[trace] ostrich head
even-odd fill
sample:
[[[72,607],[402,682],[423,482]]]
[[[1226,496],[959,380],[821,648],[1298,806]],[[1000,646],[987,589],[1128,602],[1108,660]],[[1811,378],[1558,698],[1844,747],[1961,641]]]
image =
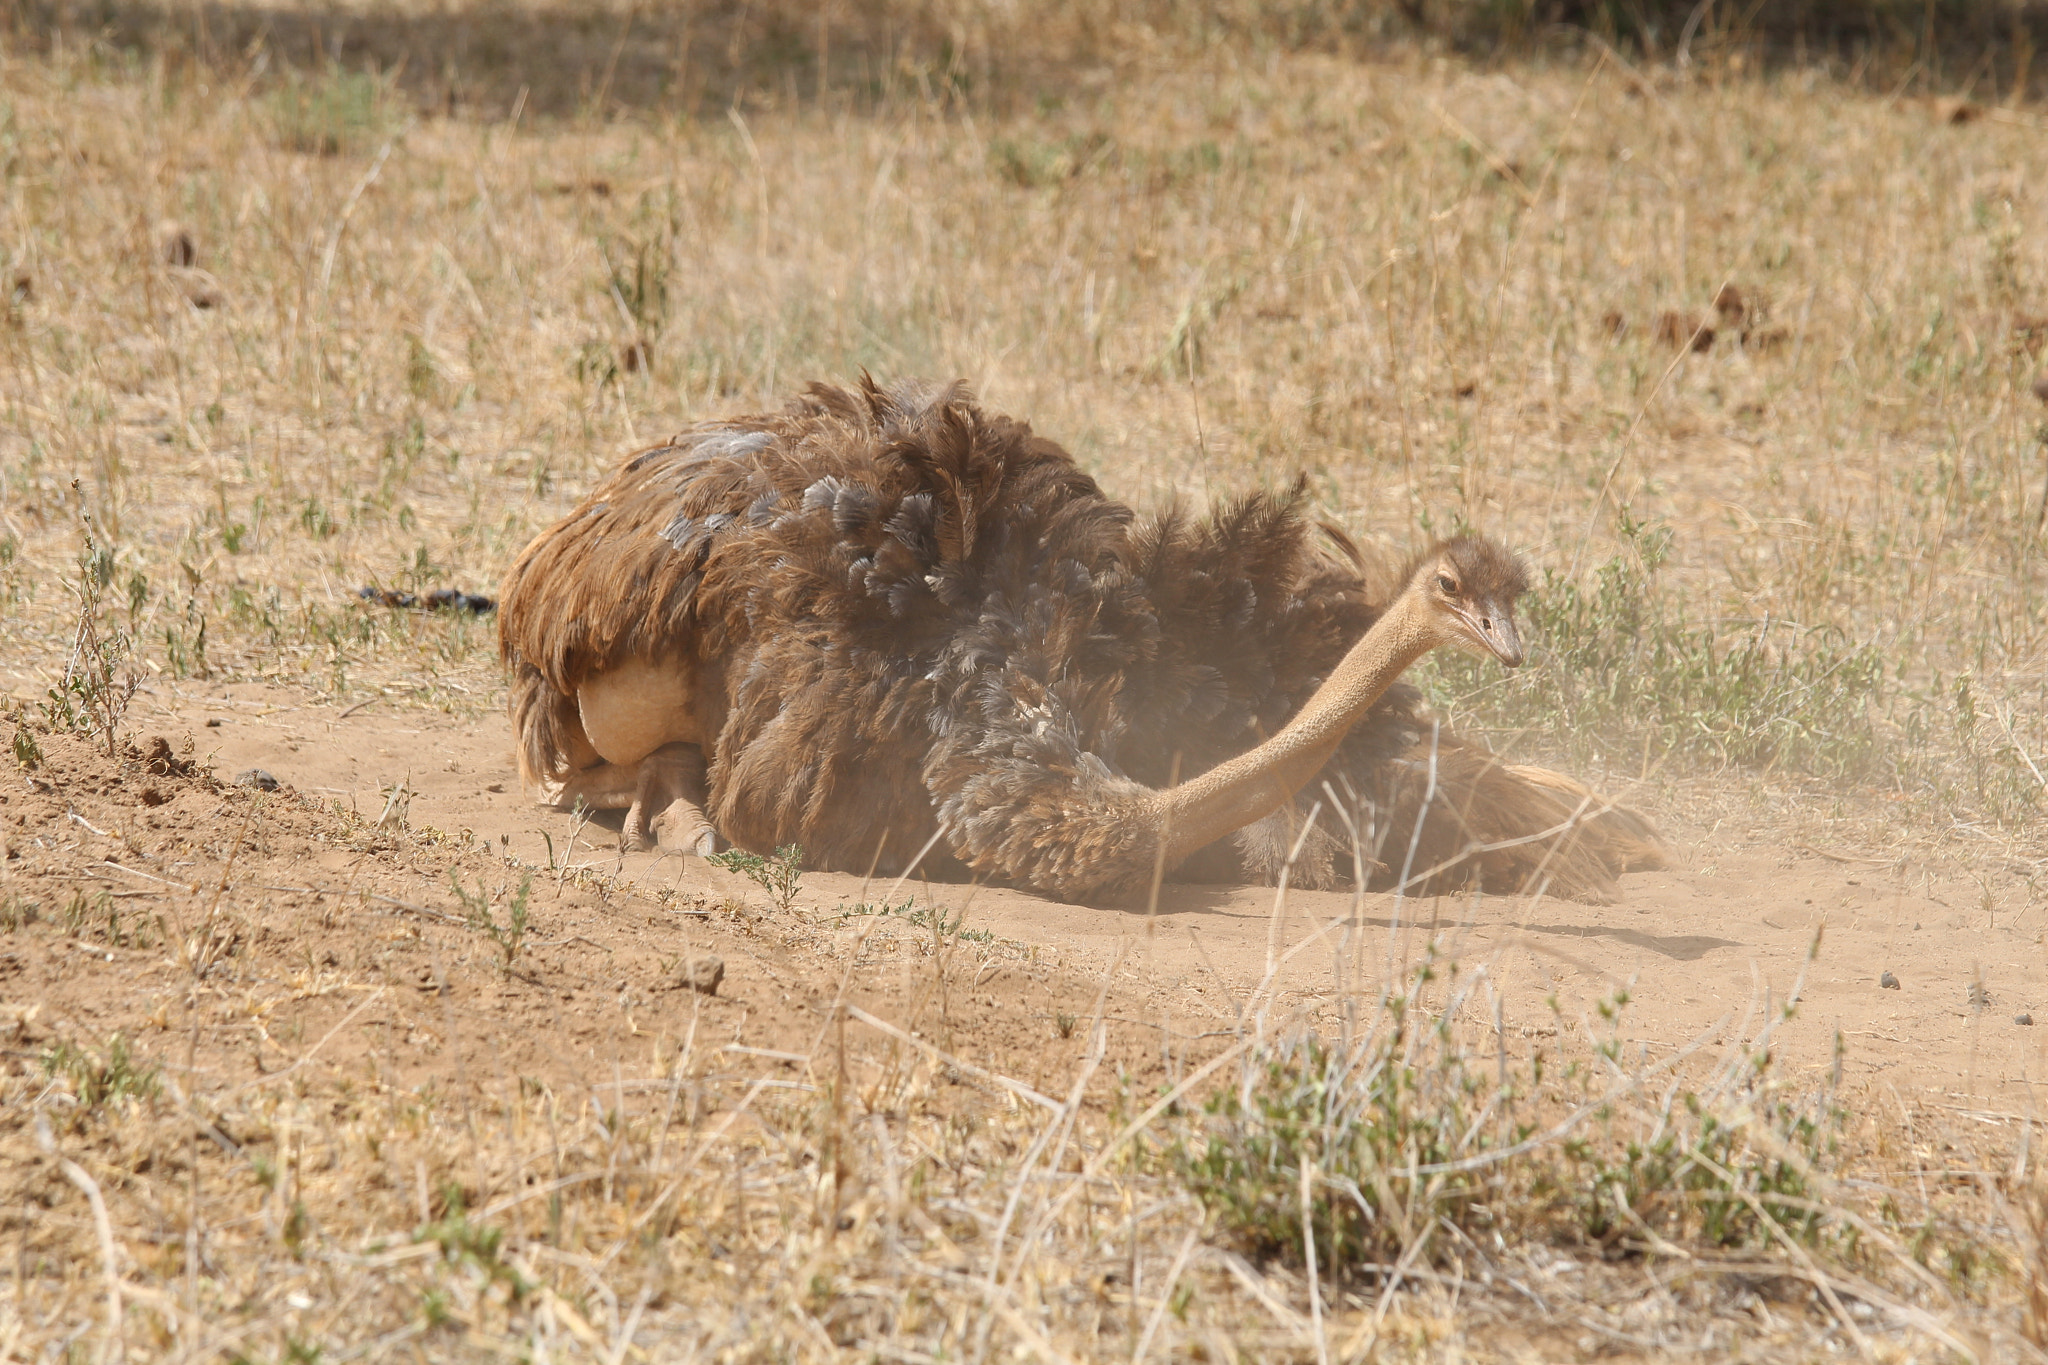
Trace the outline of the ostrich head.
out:
[[[1521,665],[1524,655],[1514,618],[1515,601],[1528,589],[1527,573],[1517,556],[1494,541],[1467,534],[1440,543],[1413,561],[1407,579],[1407,592],[1421,598],[1438,637],[1434,643],[1452,646],[1511,668]]]

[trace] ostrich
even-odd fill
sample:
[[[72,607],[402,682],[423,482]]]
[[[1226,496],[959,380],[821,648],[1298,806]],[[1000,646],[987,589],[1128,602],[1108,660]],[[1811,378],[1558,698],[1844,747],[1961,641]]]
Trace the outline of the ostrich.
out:
[[[810,867],[994,878],[1068,900],[1127,900],[1170,875],[1331,886],[1347,875],[1434,891],[1470,884],[1606,900],[1620,871],[1662,865],[1653,828],[1558,773],[1507,764],[1435,726],[1399,674],[1429,649],[1447,643],[1518,667],[1523,656],[1512,613],[1526,576],[1512,554],[1474,535],[1443,542],[1411,562],[1398,597],[1374,599],[1357,548],[1330,526],[1322,546],[1305,517],[1306,489],[1245,495],[1200,519],[1176,509],[1143,518],[1105,496],[1064,450],[1020,421],[981,410],[961,385],[880,387],[865,376],[857,390],[815,385],[779,413],[704,423],[631,458],[521,553],[502,589],[500,627],[521,776],[546,806],[624,809],[627,848],[800,845]]]

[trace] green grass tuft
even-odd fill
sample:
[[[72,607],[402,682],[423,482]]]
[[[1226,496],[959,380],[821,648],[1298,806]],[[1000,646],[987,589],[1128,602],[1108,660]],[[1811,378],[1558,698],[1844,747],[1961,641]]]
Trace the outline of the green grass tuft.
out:
[[[1488,729],[1530,728],[1564,740],[1582,761],[1603,747],[1658,760],[1675,756],[1696,766],[1778,768],[1830,777],[1866,775],[1880,753],[1875,722],[1895,693],[1897,681],[1874,641],[1851,639],[1838,630],[1770,618],[1695,620],[1675,591],[1667,591],[1657,575],[1670,553],[1669,529],[1629,524],[1627,549],[1598,567],[1587,582],[1549,569],[1523,603],[1524,629],[1534,665],[1510,674],[1468,656],[1445,654],[1435,659],[1435,699],[1449,711],[1473,716]]]

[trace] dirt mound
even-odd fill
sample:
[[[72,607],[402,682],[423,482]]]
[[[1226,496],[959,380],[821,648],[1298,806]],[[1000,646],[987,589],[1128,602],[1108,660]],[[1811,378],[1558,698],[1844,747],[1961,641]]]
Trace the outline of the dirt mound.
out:
[[[846,983],[840,940],[858,936],[871,960],[951,950],[907,917],[776,908],[758,891],[698,864],[700,886],[631,884],[593,863],[532,867],[475,837],[411,824],[411,792],[401,786],[374,815],[294,786],[225,781],[195,757],[196,741],[154,735],[114,760],[75,736],[41,735],[38,763],[0,802],[5,853],[5,998],[33,1011],[34,1033],[84,1046],[120,1034],[142,1048],[195,1031],[197,1051],[183,1062],[217,1080],[262,1076],[286,1065],[330,1078],[369,1072],[394,1085],[524,1077],[553,1084],[581,1080],[638,1059],[647,1039],[709,1029],[741,1047],[808,1050],[838,994],[886,1013],[933,995],[913,976]],[[1007,989],[982,982],[971,1014],[949,1013],[943,991],[929,1003],[967,1050],[1042,1060],[1043,1038],[1015,1050],[989,1016]]]

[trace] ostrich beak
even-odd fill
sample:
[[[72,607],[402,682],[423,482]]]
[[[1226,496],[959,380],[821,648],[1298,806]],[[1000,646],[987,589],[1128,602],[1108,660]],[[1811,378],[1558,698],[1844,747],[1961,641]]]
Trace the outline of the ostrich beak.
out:
[[[1524,654],[1511,610],[1499,604],[1485,603],[1463,613],[1466,626],[1479,646],[1506,667],[1517,668],[1524,662]]]

